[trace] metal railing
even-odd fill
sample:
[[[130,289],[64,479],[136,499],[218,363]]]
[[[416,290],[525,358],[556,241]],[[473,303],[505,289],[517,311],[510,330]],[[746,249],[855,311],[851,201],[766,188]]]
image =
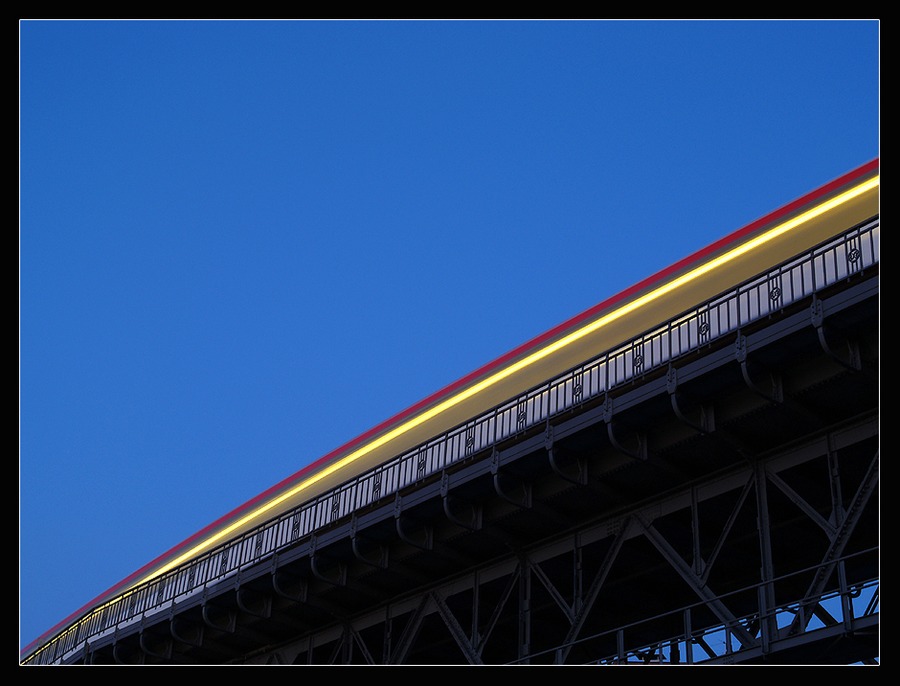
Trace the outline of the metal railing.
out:
[[[699,628],[692,627],[696,614],[708,614],[708,602],[699,602],[606,631],[583,637],[554,648],[531,654],[508,664],[564,664],[572,650],[589,651],[593,645],[616,644],[615,652],[583,664],[591,665],[740,663],[749,654],[755,656],[787,648],[799,639],[839,625],[851,634],[860,621],[877,617],[880,607],[880,580],[876,578],[846,584],[843,571],[846,563],[854,558],[877,554],[877,549],[868,549],[837,559],[837,585],[816,595],[780,603],[766,610],[764,587],[810,576],[820,569],[829,568],[836,564],[833,560],[716,596],[715,601],[725,607],[738,598],[758,598],[757,609],[749,614]],[[657,640],[629,646],[629,636],[641,636],[657,627],[666,627],[681,624],[682,630],[676,635],[664,634]],[[831,617],[831,623],[827,623],[821,617]],[[825,612],[813,612],[811,608],[819,608]]]
[[[125,626],[144,615],[167,607],[176,599],[191,594],[269,556],[360,510],[488,449],[659,368],[877,264],[879,260],[879,219],[875,217],[835,238],[563,374],[475,418],[234,539],[90,611],[23,659],[25,664],[57,664],[87,641]]]
[[[809,636],[837,625],[852,633],[858,620],[874,617],[879,613],[880,580],[875,578],[847,587],[833,589],[815,597],[807,597],[783,604],[767,611],[761,611],[736,619],[731,623],[722,623],[699,630],[691,630],[692,607],[681,610],[684,631],[679,635],[638,647],[619,650],[616,654],[590,663],[600,665],[641,664],[701,664],[706,663],[733,664],[742,662],[742,653],[767,654],[780,648],[779,642],[789,644],[802,636]],[[827,624],[806,609],[811,603],[820,607],[835,619],[833,624]],[[617,642],[622,646],[626,645],[628,632],[641,628],[637,624],[617,630]],[[748,632],[754,642],[747,646],[737,637]],[[748,591],[757,591],[761,596],[763,583]]]

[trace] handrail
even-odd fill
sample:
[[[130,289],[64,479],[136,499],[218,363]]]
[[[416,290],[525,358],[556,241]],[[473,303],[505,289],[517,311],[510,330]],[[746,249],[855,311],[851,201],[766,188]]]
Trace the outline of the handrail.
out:
[[[91,610],[25,657],[22,664],[57,664],[85,642],[226,577],[247,566],[252,565],[357,512],[462,461],[484,454],[496,445],[525,432],[677,360],[879,263],[879,220],[877,216],[824,243],[688,311],[675,318],[544,383],[295,508],[155,578],[133,588]]]
[[[615,636],[620,647],[618,651],[583,664],[598,665],[643,664],[700,664],[728,658],[733,662],[739,662],[740,653],[761,650],[763,632],[773,634],[773,640],[784,640],[812,633],[822,628],[806,607],[813,603],[832,610],[837,622],[849,627],[856,621],[873,617],[879,613],[880,580],[876,577],[847,584],[841,581],[837,585],[812,596],[807,596],[780,603],[773,608],[763,609],[763,603],[752,613],[710,626],[692,628],[693,611],[703,609],[709,601],[699,601],[607,630],[580,637],[552,648],[531,653],[507,664],[529,664],[553,654],[556,663],[565,663],[565,657],[572,648],[586,646]],[[759,596],[763,587],[804,576],[835,565],[842,567],[850,560],[877,553],[878,548],[869,548],[733,590],[715,596],[715,600],[727,604],[736,597]],[[650,643],[625,647],[625,638],[650,624],[672,626],[669,622],[660,621],[680,615],[684,630],[676,634],[667,634]],[[736,638],[741,630],[749,631],[759,644],[743,646]],[[837,574],[838,580],[843,579],[844,574]]]

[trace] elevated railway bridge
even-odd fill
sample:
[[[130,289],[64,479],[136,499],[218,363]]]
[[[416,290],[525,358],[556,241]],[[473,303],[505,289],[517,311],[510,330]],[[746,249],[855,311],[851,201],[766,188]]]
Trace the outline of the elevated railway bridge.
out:
[[[293,498],[294,485],[276,490],[282,506],[253,521],[245,514],[205,547],[194,541],[148,573],[109,594],[23,651],[22,664],[789,664],[872,663],[879,659],[879,236],[877,160],[771,216],[739,237],[744,243],[831,201],[812,223],[828,217],[827,235],[780,247],[777,263],[768,252],[753,273],[661,317],[634,333],[527,386],[382,460],[337,479],[312,497]],[[865,182],[867,199],[848,214],[844,193]],[[681,282],[698,268],[691,262],[651,284]],[[640,288],[623,301],[647,310],[649,288]],[[707,252],[697,264],[732,254],[732,242]],[[520,353],[505,361],[503,370],[532,358]],[[540,343],[569,340],[571,328]],[[323,474],[340,462],[330,461],[310,473]]]

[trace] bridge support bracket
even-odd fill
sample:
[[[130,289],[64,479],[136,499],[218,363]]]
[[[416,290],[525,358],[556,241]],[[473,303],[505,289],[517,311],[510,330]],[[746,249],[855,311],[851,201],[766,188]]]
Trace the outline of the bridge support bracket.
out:
[[[629,457],[639,461],[647,461],[649,457],[646,436],[640,432],[635,432],[635,440],[637,444],[634,448],[626,447],[615,433],[617,433],[616,424],[614,421],[613,402],[611,397],[607,396],[603,413],[607,429],[607,433],[609,440],[613,447],[621,453]]]
[[[454,496],[450,493],[449,474],[444,471],[441,482],[441,494],[444,513],[451,522],[470,531],[479,531],[482,526],[482,510],[481,506]]]
[[[560,457],[560,450],[554,445],[553,428],[549,424],[546,431],[545,448],[547,450],[548,460],[551,468],[559,477],[568,482],[580,486],[585,486],[588,484],[587,466],[586,460],[579,458],[570,461],[568,465],[564,465]]]
[[[229,609],[218,607],[209,603],[204,603],[202,607],[202,616],[206,625],[213,629],[229,633],[233,633],[236,628],[236,614]]]
[[[492,454],[491,470],[493,479],[493,483],[495,491],[499,497],[516,506],[523,509],[530,509],[532,506],[532,494],[531,485],[524,481],[512,475],[501,473],[500,466],[500,452],[495,449]],[[516,493],[507,490],[505,484],[511,484]]]
[[[673,412],[680,421],[702,435],[709,435],[715,431],[714,410],[713,406],[701,402],[699,410],[700,414],[699,420],[693,420],[688,417],[681,404],[683,392],[678,389],[677,372],[675,367],[670,366],[667,375],[667,387]]]
[[[359,535],[358,528],[358,520],[355,514],[351,517],[351,527],[350,531],[351,547],[356,558],[362,562],[371,566],[382,569],[387,569],[389,548],[385,545],[380,543],[370,541]],[[369,550],[374,549],[375,555],[371,556],[365,548]]]
[[[814,298],[811,308],[811,315],[812,323],[816,330],[820,344],[824,352],[844,367],[852,371],[862,371],[861,358],[858,343],[848,338],[844,339],[843,344],[846,348],[846,353],[842,354],[831,345],[828,339],[828,333],[825,326],[825,319],[822,302],[818,298]]]
[[[288,573],[282,570],[273,570],[271,577],[273,589],[278,596],[296,602],[303,602],[307,601],[308,587],[307,580],[302,577]]]
[[[158,639],[158,642],[154,642],[146,631],[141,631],[139,635],[139,642],[141,649],[145,654],[162,659],[167,660],[171,658],[172,654],[172,640],[168,638],[158,637],[152,637]]]
[[[414,520],[403,512],[402,505],[402,499],[398,493],[395,500],[395,527],[399,537],[408,544],[423,550],[432,550],[433,546],[433,530],[430,525],[414,521]]]
[[[181,643],[196,647],[200,647],[203,642],[203,625],[185,619],[177,615],[173,615],[170,619],[169,628],[173,638]]]
[[[268,619],[271,615],[272,604],[270,595],[246,588],[238,588],[236,591],[236,601],[241,610],[255,616]]]
[[[764,399],[776,404],[780,404],[784,403],[783,388],[781,377],[770,370],[766,369],[764,373],[768,375],[768,389],[752,378],[749,362],[746,339],[743,335],[739,335],[736,344],[736,356],[741,368],[742,375],[747,386],[758,395]]]
[[[314,534],[311,538],[309,554],[310,568],[315,577],[327,583],[337,586],[346,586],[347,576],[346,564],[342,563],[338,563],[333,569],[326,570],[322,565],[324,558],[317,550],[317,539]]]

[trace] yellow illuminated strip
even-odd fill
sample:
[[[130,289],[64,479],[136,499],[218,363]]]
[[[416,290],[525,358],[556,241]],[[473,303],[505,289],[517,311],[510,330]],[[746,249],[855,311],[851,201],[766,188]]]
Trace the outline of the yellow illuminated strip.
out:
[[[486,378],[377,438],[301,482],[288,491],[269,501],[150,574],[137,584],[144,583],[194,557],[249,522],[324,478],[345,467],[366,454],[501,381],[624,316],[747,253],[799,226],[878,186],[880,175],[875,177],[789,220],[638,298],[628,303]]]

